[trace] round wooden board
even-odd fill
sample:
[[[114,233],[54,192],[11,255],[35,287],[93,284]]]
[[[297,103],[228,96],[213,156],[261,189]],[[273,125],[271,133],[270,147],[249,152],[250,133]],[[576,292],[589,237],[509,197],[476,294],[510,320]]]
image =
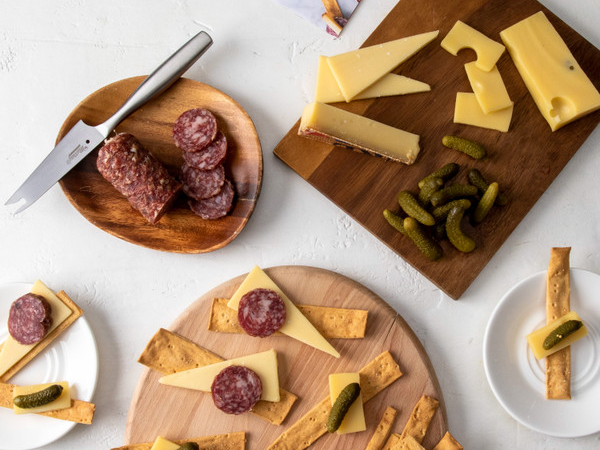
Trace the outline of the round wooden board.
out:
[[[405,321],[383,300],[355,281],[327,270],[301,266],[282,266],[266,269],[267,273],[295,303],[369,310],[366,338],[353,340],[332,339],[331,344],[343,355],[338,359],[285,336],[262,338],[212,332],[207,330],[211,302],[214,297],[230,298],[246,275],[240,276],[215,288],[198,299],[171,325],[170,330],[187,338],[226,359],[274,348],[278,354],[280,387],[300,396],[282,426],[275,426],[252,414],[236,416],[226,415],[215,408],[209,394],[160,385],[157,381],[162,375],[145,367],[133,396],[126,425],[126,443],[152,442],[158,435],[174,439],[239,431],[246,431],[248,450],[266,449],[277,437],[315,405],[328,395],[328,377],[329,373],[357,371],[383,351],[389,350],[400,366],[403,376],[364,405],[368,431],[345,435],[327,434],[316,441],[310,449],[364,449],[388,405],[400,410],[392,431],[401,432],[414,406],[424,393],[441,401],[424,442],[425,448],[432,448],[447,431],[447,421],[443,398],[434,370],[423,347]]]
[[[115,131],[131,133],[177,177],[183,163],[182,152],[174,144],[172,136],[172,125],[179,115],[189,109],[202,107],[211,110],[217,118],[219,129],[226,135],[228,142],[228,153],[225,165],[227,177],[233,182],[236,194],[232,211],[224,218],[212,221],[199,218],[189,209],[185,195],[181,195],[166,215],[155,225],[151,225],[135,210],[130,206],[129,202],[100,175],[96,167],[97,149],[89,155],[59,182],[68,199],[87,220],[108,233],[135,244],[162,251],[185,253],[203,253],[218,249],[228,244],[241,232],[253,211],[260,192],[263,167],[261,147],[253,122],[241,106],[226,94],[208,85],[188,79],[180,79],[173,86],[132,114],[119,125]],[[119,81],[99,89],[81,102],[66,119],[58,135],[57,142],[81,119],[88,125],[95,126],[107,120],[124,102],[146,77],[140,76]]]

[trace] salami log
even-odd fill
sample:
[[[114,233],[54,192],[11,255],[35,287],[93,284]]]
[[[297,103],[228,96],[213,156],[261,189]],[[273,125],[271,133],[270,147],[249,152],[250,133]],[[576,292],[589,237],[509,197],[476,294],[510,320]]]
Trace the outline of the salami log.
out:
[[[22,296],[13,302],[9,311],[8,328],[10,335],[18,342],[25,345],[33,344],[42,340],[51,326],[53,321],[51,314],[52,310],[51,306],[45,298],[36,294],[29,293]]]
[[[232,365],[222,370],[214,379],[211,388],[211,393],[215,406],[222,411],[228,414],[241,414],[251,410],[255,403],[259,401],[262,394],[262,383],[258,375],[250,369],[244,366],[240,366]]]
[[[215,195],[220,192],[225,181],[225,174],[223,164],[211,170],[198,170],[184,163],[182,170],[183,191],[190,197],[197,200],[206,199]]]
[[[238,321],[240,325],[249,335],[257,337],[265,337],[269,336],[280,329],[286,321],[286,310],[285,305],[280,295],[276,292],[269,289],[258,288],[246,293],[240,300],[238,308]]]
[[[213,169],[222,163],[226,157],[227,149],[227,140],[224,134],[219,131],[216,136],[215,140],[203,149],[195,152],[183,151],[183,158],[186,164],[194,168],[201,170],[209,170]]]
[[[221,191],[217,195],[201,200],[189,199],[188,203],[192,211],[197,215],[206,220],[214,220],[226,216],[230,210],[232,206],[235,193],[232,184],[226,179]]]
[[[108,181],[123,195],[127,198],[132,207],[139,211],[151,224],[155,224],[164,214],[176,198],[181,186],[179,182],[173,178],[159,160],[146,150],[134,136],[127,133],[121,133],[107,141],[98,154],[97,167],[102,176]]]
[[[178,117],[173,126],[173,136],[176,146],[184,151],[193,152],[199,151],[203,149],[215,139],[217,132],[217,124],[215,116],[209,110],[201,108],[186,111]]]

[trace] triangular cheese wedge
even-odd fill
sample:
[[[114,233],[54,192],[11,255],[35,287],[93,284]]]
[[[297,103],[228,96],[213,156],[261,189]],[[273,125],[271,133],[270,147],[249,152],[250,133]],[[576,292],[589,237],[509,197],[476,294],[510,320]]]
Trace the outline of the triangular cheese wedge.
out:
[[[160,436],[158,436],[155,441],[150,450],[178,450],[181,446],[168,440]]]
[[[413,55],[427,44],[437,37],[439,31],[433,31],[380,44],[333,56],[327,59],[329,65],[345,100],[349,101],[376,81]]]
[[[248,292],[258,288],[263,288],[272,290],[278,293],[281,297],[285,304],[287,317],[285,323],[278,331],[304,343],[334,356],[338,358],[340,355],[306,318],[294,304],[270,278],[256,265],[245,279],[231,298],[227,306],[237,311],[241,297]]]

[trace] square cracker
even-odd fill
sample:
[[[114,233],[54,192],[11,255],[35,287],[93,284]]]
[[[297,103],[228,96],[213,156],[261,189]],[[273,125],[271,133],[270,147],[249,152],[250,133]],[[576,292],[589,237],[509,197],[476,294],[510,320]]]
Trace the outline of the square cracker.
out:
[[[246,441],[245,431],[232,433],[193,438],[182,440],[173,440],[172,442],[181,445],[187,442],[194,442],[198,444],[200,450],[244,450]],[[110,450],[151,450],[153,443],[139,443],[137,444],[131,444],[116,448]]]
[[[385,411],[372,437],[368,443],[365,450],[381,450],[384,445],[388,439],[390,435],[393,424],[397,414],[397,410],[390,406],[388,406]]]

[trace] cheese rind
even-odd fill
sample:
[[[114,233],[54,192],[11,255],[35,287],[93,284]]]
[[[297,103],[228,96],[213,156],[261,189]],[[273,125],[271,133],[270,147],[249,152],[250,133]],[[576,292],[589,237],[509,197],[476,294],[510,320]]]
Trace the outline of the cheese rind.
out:
[[[152,446],[150,450],[176,450],[180,448],[180,445],[179,445],[168,440],[160,436],[158,436]]]
[[[474,93],[470,93],[458,92],[456,98],[454,118],[454,123],[459,123],[481,127],[505,132],[509,130],[513,110],[513,106],[500,110],[485,114],[481,108]]]
[[[471,48],[476,52],[477,56],[476,64],[478,68],[484,71],[489,71],[493,69],[505,49],[503,45],[489,38],[482,33],[459,20],[442,41],[440,45],[455,57],[460,49]]]
[[[362,394],[360,394],[348,410],[337,431],[338,434],[344,434],[362,431],[366,429],[363,405]],[[360,377],[359,373],[337,373],[329,375],[330,398],[332,407],[342,390],[351,383],[360,383]]]
[[[482,70],[477,67],[475,62],[465,63],[465,70],[474,93],[481,108],[485,114],[507,108],[513,105],[499,71],[496,65],[488,72]]]
[[[579,329],[565,338],[559,343],[550,349],[549,350],[543,349],[543,343],[547,336],[560,325],[570,320],[581,320],[577,313],[571,310],[570,312],[560,317],[541,328],[527,335],[527,341],[534,355],[537,359],[541,359],[562,349],[572,344],[576,341],[586,336],[588,331],[584,324],[580,329]]]
[[[34,414],[50,411],[56,411],[69,408],[71,407],[71,396],[68,382],[62,381],[64,382],[45,383],[45,384],[22,386],[15,386],[13,390],[13,399],[18,396],[22,395],[26,395],[41,391],[52,385],[58,384],[62,386],[63,390],[58,398],[51,402],[41,406],[32,408],[21,408],[13,404],[13,409],[16,414]]]

